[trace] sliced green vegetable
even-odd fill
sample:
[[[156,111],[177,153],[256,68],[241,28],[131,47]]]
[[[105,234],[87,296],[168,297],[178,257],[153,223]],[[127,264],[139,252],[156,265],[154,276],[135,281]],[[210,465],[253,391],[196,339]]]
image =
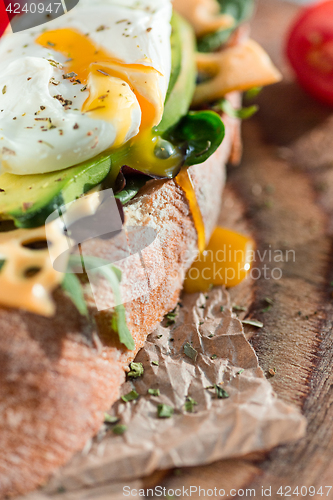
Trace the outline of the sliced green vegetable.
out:
[[[144,369],[142,363],[138,363],[132,362],[131,364],[130,362],[130,367],[131,371],[128,373],[128,377],[131,378],[138,378],[144,374]]]
[[[201,37],[198,41],[198,50],[201,52],[212,52],[218,49],[222,44],[226,43],[233,32],[241,23],[250,19],[254,11],[255,1],[253,0],[218,0],[220,7],[220,12],[222,13],[231,15],[235,20],[235,25],[231,28],[218,31]]]
[[[157,408],[157,413],[159,418],[168,418],[172,417],[173,413],[174,413],[174,409],[170,406],[166,404],[159,404]]]
[[[240,119],[244,120],[249,118],[253,116],[259,109],[259,106],[255,105],[250,106],[248,107],[244,107],[239,109],[235,109],[232,105],[228,99],[222,99],[217,103],[216,107],[222,111],[226,114],[231,117]]]
[[[202,111],[194,112],[190,112],[173,127],[163,134],[164,138],[183,148],[185,152],[185,165],[189,166],[201,163],[207,160],[217,149],[223,141],[225,134],[225,128],[221,118],[218,114],[212,111]]]
[[[69,297],[80,313],[81,315],[86,316],[88,315],[88,311],[86,302],[84,297],[83,290],[82,286],[78,277],[74,274],[66,273],[64,279],[62,283],[62,287],[68,297]]]
[[[56,210],[84,194],[103,181],[109,173],[111,166],[110,154],[103,154],[86,162],[64,170],[44,174],[26,175],[21,176],[5,173],[0,176],[0,218],[13,220],[17,227],[28,228],[38,227],[44,224],[48,216]]]
[[[125,395],[121,398],[125,403],[130,402],[135,400],[138,399],[139,395],[135,390],[132,390],[132,391]]]
[[[175,85],[178,79],[181,70],[182,62],[182,53],[180,33],[180,16],[174,11],[172,16],[171,23],[172,31],[170,40],[171,42],[171,52],[172,56],[171,63],[171,70],[170,77],[165,103],[166,104]]]

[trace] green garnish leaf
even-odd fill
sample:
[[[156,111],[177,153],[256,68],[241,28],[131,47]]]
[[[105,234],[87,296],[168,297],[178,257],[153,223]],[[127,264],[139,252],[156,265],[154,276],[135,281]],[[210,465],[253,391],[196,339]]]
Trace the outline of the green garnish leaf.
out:
[[[188,357],[194,361],[196,361],[198,354],[198,353],[195,348],[194,348],[187,342],[184,346],[184,354]]]
[[[137,378],[143,375],[144,373],[144,369],[142,363],[138,363],[132,362],[131,364],[130,362],[130,367],[131,371],[128,373],[128,377],[131,378]]]
[[[218,148],[224,139],[225,132],[225,128],[221,118],[218,114],[213,111],[190,111],[187,115],[180,120],[175,126],[170,128],[163,134],[163,138],[177,145],[185,150],[185,166],[189,166],[205,162]]]
[[[244,324],[254,326],[258,328],[262,328],[264,325],[263,323],[257,320],[253,319],[249,320],[243,320],[241,321],[243,325]]]
[[[113,433],[117,435],[123,435],[127,430],[128,429],[126,425],[118,424],[120,425],[116,425],[113,429]]]
[[[119,417],[108,415],[110,414],[105,413],[104,416],[104,423],[111,424],[115,424],[119,421]]]
[[[194,411],[194,407],[199,404],[196,401],[190,397],[187,397],[184,406],[185,411],[191,413]]]
[[[253,116],[258,110],[260,108],[256,105],[251,106],[238,109],[235,109],[232,105],[228,99],[224,98],[217,103],[216,108],[222,111],[226,114],[231,117],[240,119],[244,120],[249,118]]]
[[[216,393],[218,399],[225,399],[230,397],[226,390],[219,385],[215,384],[214,386]]]
[[[152,395],[153,396],[160,396],[160,390],[158,389],[150,389],[152,388],[148,389],[148,394]]]
[[[166,404],[159,404],[157,408],[157,413],[159,418],[169,418],[173,415],[174,411],[174,409],[170,406]]]
[[[218,0],[220,7],[220,12],[223,14],[230,14],[235,20],[234,26],[228,29],[224,29],[205,35],[198,40],[198,50],[201,52],[212,52],[220,48],[222,44],[226,43],[233,32],[241,23],[247,20],[251,17],[254,10],[255,2],[254,0]]]
[[[66,273],[63,280],[62,285],[61,285],[65,293],[70,299],[76,307],[80,314],[84,316],[88,316],[88,311],[86,302],[84,297],[83,290],[81,283],[77,276],[74,274]]]
[[[121,398],[125,403],[130,402],[135,400],[138,399],[139,395],[135,390],[132,390],[132,391],[125,395]]]

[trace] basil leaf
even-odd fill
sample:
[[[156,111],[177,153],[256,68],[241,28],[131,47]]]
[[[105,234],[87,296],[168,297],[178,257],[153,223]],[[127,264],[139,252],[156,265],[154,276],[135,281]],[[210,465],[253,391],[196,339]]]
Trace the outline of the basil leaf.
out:
[[[257,112],[259,108],[257,105],[253,105],[248,107],[246,107],[239,109],[235,109],[232,105],[228,99],[222,99],[217,103],[216,108],[222,111],[229,116],[234,118],[243,119],[247,119],[251,117]]]
[[[255,1],[253,0],[218,0],[220,7],[220,12],[223,14],[230,14],[235,20],[235,24],[232,28],[221,30],[205,35],[198,40],[198,50],[201,52],[212,52],[218,49],[222,44],[226,43],[233,32],[238,26],[238,25],[247,20],[251,17],[254,11]]]
[[[166,131],[162,137],[183,148],[185,152],[185,166],[189,166],[202,163],[208,159],[217,149],[223,141],[225,134],[225,128],[220,116],[213,111],[191,111],[184,117],[173,127]]]
[[[88,311],[86,303],[84,297],[82,286],[80,281],[76,275],[68,273],[66,274],[62,283],[62,287],[65,293],[70,299],[76,307],[81,315],[88,316]]]

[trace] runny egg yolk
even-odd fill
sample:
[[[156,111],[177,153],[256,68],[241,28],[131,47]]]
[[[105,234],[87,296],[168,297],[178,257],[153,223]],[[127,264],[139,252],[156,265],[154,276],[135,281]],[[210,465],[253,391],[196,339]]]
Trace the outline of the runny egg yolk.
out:
[[[162,93],[159,86],[159,80],[162,75],[155,68],[142,64],[126,64],[114,57],[104,49],[96,44],[87,36],[73,29],[66,28],[45,32],[36,39],[36,43],[48,48],[52,47],[56,51],[68,58],[65,63],[66,74],[75,73],[75,79],[88,86],[90,94],[83,106],[82,111],[95,119],[109,120],[116,123],[118,133],[114,147],[122,145],[131,126],[132,112],[136,97],[141,109],[142,115],[140,132],[150,129],[160,122],[164,111],[164,105]]]
[[[198,255],[197,259],[188,272],[185,281],[184,288],[186,292],[191,293],[208,291],[212,285],[224,285],[227,287],[232,287],[237,285],[244,280],[250,271],[255,247],[254,241],[252,239],[230,230],[221,227],[217,227],[214,232],[206,249]]]

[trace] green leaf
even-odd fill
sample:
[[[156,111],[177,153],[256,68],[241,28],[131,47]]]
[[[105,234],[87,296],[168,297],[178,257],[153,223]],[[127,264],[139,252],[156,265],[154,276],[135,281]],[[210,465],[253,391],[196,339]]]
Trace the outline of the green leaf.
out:
[[[124,205],[134,198],[149,179],[149,176],[140,175],[137,175],[126,178],[126,185],[124,189],[115,195],[115,198],[119,199],[123,205]]]
[[[152,388],[148,389],[148,394],[152,395],[153,396],[160,396],[160,390],[158,389],[150,389]]]
[[[191,413],[194,411],[194,407],[199,404],[196,401],[190,397],[187,397],[186,400],[184,407],[185,411]]]
[[[225,128],[220,116],[213,111],[191,111],[184,117],[173,127],[166,131],[162,137],[176,144],[185,150],[185,166],[189,166],[202,163],[208,159],[217,149],[223,141],[225,134]]]
[[[248,107],[246,107],[239,109],[235,109],[232,105],[228,99],[222,99],[217,103],[216,108],[217,108],[222,111],[226,114],[231,117],[245,120],[251,117],[257,112],[259,108],[257,105],[253,105]]]
[[[174,410],[171,406],[164,404],[159,404],[157,408],[157,413],[159,418],[169,418],[173,415],[174,411]]]
[[[218,0],[220,7],[220,13],[229,14],[235,19],[235,24],[232,28],[221,30],[205,35],[198,40],[198,50],[201,52],[212,52],[218,49],[223,44],[227,42],[230,36],[239,25],[250,18],[254,12],[255,0]]]
[[[121,398],[125,403],[130,402],[135,400],[138,399],[139,395],[135,390],[132,390],[132,391],[125,395]]]
[[[130,362],[130,367],[131,371],[128,373],[128,377],[131,378],[137,378],[143,375],[144,373],[144,369],[142,363],[138,363],[132,362],[131,364]]]
[[[249,100],[253,99],[258,96],[261,92],[263,88],[264,87],[258,86],[257,87],[253,87],[253,88],[248,90],[245,94],[245,98]]]
[[[62,287],[66,294],[77,308],[80,314],[84,316],[88,316],[88,311],[83,292],[83,289],[80,281],[75,274],[66,273],[64,279],[62,283]]]
[[[128,429],[126,425],[118,424],[120,425],[116,425],[113,429],[113,433],[117,435],[123,435],[127,430]]]

